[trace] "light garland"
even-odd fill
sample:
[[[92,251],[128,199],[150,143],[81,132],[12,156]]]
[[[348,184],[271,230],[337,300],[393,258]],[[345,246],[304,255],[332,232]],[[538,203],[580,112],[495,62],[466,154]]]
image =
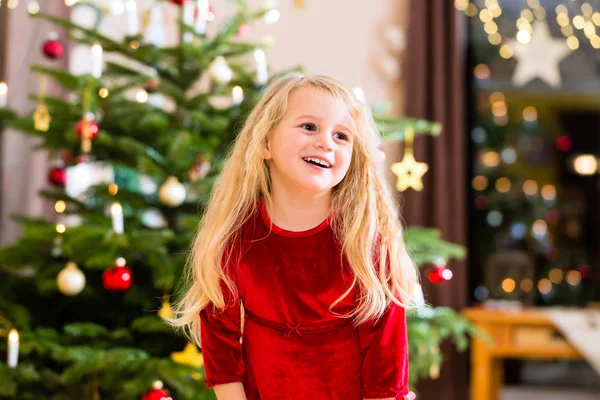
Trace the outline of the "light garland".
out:
[[[560,4],[555,8],[556,20],[570,49],[575,50],[580,47],[580,39],[578,35],[587,38],[594,49],[600,49],[600,36],[597,31],[600,26],[600,10],[595,9],[588,1],[572,0],[565,4]],[[492,44],[501,47],[500,51],[503,58],[512,58],[512,53],[505,43],[506,36],[501,33],[498,27],[503,25],[496,21],[505,13],[497,0],[486,0],[484,7],[478,7],[477,2],[473,0],[455,0],[455,8],[469,17],[479,17],[483,25],[484,30],[488,35],[488,41]],[[515,24],[518,30],[515,36],[520,43],[526,44],[531,41],[531,35],[533,31],[532,24],[534,20],[544,20],[549,18],[548,13],[539,0],[527,0],[527,6],[521,12]],[[579,30],[583,34],[577,34]]]

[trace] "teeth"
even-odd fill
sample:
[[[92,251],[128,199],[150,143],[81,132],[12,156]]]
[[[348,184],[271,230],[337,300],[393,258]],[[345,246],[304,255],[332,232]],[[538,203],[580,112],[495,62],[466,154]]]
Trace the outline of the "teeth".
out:
[[[330,164],[325,161],[318,159],[310,157],[305,157],[307,158],[303,158],[303,160],[308,161],[310,161],[318,164],[324,167],[329,168],[330,168]]]

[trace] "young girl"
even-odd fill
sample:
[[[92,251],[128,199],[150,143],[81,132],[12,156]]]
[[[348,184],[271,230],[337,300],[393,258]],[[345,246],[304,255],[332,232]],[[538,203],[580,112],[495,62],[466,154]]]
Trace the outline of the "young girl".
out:
[[[387,183],[378,148],[379,132],[367,107],[337,81],[326,76],[310,76],[294,73],[283,77],[271,84],[240,132],[212,194],[192,248],[188,265],[188,288],[178,305],[173,325],[184,329],[203,350],[207,387],[214,387],[218,400],[325,400],[412,399],[415,395],[408,388],[408,352],[405,310],[417,281],[416,269],[406,251],[398,209]]]

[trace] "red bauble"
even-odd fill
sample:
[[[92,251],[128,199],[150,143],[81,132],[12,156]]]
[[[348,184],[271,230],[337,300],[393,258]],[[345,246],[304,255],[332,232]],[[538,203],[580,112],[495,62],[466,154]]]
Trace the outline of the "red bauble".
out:
[[[102,277],[103,283],[104,288],[110,291],[117,292],[123,292],[129,289],[132,283],[132,274],[130,269],[124,266],[116,266],[105,270]]]
[[[49,39],[44,42],[42,48],[43,53],[50,59],[57,59],[63,56],[64,52],[64,47],[63,43],[59,40],[57,34],[50,34]]]
[[[172,400],[172,399],[166,391],[162,389],[156,389],[156,388],[151,390],[142,396],[142,400]]]
[[[98,134],[99,130],[98,122],[91,120],[86,122],[89,124],[89,139],[92,140],[96,138]],[[81,138],[83,133],[84,121],[82,120],[76,124],[76,131],[79,137]]]
[[[64,187],[66,183],[66,169],[62,167],[55,167],[51,168],[48,175],[48,179],[51,184],[60,187]]]
[[[442,267],[435,267],[427,271],[427,277],[432,283],[441,285],[452,279],[453,275],[452,271],[443,265]]]
[[[189,0],[170,0],[171,2],[176,4],[181,5],[187,1]]]

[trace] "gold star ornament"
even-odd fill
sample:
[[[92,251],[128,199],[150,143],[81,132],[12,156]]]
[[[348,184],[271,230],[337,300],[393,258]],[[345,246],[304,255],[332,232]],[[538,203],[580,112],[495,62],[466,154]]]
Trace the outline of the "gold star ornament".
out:
[[[197,368],[204,366],[203,356],[197,349],[194,343],[188,342],[186,346],[182,352],[175,352],[171,354],[171,359],[175,362],[181,364],[188,365]],[[197,380],[201,379],[201,374],[198,372],[192,374],[192,377]]]
[[[412,129],[406,132],[405,146],[405,150],[403,158],[400,162],[392,164],[391,169],[393,173],[397,176],[397,180],[396,189],[399,191],[404,191],[409,188],[412,188],[417,191],[422,191],[423,187],[422,178],[429,168],[427,164],[418,162],[414,157],[412,145],[413,141],[413,134]]]

